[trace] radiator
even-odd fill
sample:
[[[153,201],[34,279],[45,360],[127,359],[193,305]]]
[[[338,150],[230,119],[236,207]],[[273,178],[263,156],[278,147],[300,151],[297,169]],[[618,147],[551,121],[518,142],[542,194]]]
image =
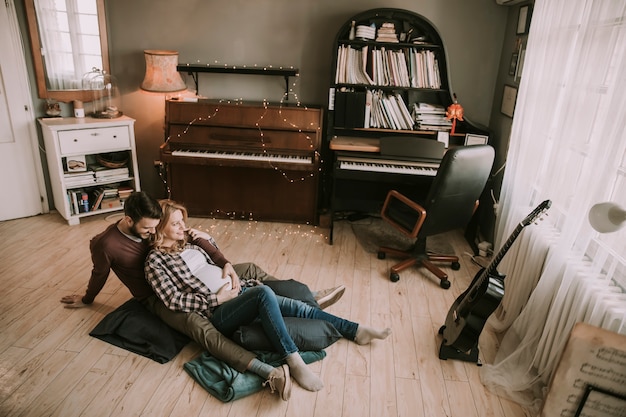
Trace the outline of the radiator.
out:
[[[537,348],[535,363],[538,369],[549,367],[554,359],[553,352],[561,352],[571,330],[576,322],[583,322],[615,332],[626,334],[626,296],[619,287],[612,284],[605,276],[599,275],[593,276],[587,269],[585,265],[577,265],[573,267],[582,269],[574,275],[568,290],[558,294],[550,309],[550,316],[546,324],[546,328]]]

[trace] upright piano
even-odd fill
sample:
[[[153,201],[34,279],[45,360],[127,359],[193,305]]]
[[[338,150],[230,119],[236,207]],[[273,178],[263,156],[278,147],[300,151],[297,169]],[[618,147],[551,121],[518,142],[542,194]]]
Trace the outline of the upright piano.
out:
[[[167,184],[171,198],[185,204],[191,216],[276,221],[316,224],[320,164],[319,149],[321,143],[322,109],[292,105],[270,105],[266,103],[245,104],[238,102],[225,102],[200,99],[196,102],[169,100],[166,104],[166,141],[160,146],[160,157],[166,168]]]

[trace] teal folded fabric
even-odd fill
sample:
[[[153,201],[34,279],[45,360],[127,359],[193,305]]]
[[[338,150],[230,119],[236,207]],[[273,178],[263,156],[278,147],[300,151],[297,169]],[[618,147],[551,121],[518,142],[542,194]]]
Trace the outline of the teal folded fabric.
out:
[[[252,394],[263,389],[264,379],[257,375],[250,372],[240,373],[225,363],[213,357],[207,352],[203,352],[200,356],[184,364],[184,368],[188,374],[213,396],[224,402],[229,402]],[[258,359],[275,367],[284,363],[280,354],[272,352],[255,352]],[[326,355],[325,350],[319,351],[311,351],[299,352],[305,363],[309,364],[323,359]]]

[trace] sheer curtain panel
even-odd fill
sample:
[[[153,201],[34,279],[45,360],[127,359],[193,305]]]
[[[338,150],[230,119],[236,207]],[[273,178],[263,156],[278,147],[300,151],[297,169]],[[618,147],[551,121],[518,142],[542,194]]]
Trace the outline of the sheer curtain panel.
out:
[[[546,198],[554,201],[546,220],[539,225],[526,228],[518,242],[524,249],[511,248],[500,270],[507,275],[507,291],[501,307],[490,319],[490,326],[505,334],[494,363],[483,367],[481,375],[484,383],[492,389],[536,411],[540,408],[548,384],[574,323],[583,321],[626,335],[626,228],[614,233],[600,234],[591,228],[587,216],[590,207],[597,202],[612,201],[626,208],[626,0],[535,0],[528,40],[524,72],[520,85],[503,182],[496,235],[496,247],[502,244],[512,230],[528,211]]]

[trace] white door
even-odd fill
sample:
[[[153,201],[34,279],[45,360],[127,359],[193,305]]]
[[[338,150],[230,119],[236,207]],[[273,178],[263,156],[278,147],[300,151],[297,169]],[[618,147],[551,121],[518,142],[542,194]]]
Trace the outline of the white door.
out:
[[[38,146],[34,112],[31,108],[32,104],[22,41],[17,21],[13,0],[7,0],[4,7],[0,6],[0,191],[2,202],[0,206],[0,221],[30,216],[46,212],[48,204],[43,179],[43,171]]]

